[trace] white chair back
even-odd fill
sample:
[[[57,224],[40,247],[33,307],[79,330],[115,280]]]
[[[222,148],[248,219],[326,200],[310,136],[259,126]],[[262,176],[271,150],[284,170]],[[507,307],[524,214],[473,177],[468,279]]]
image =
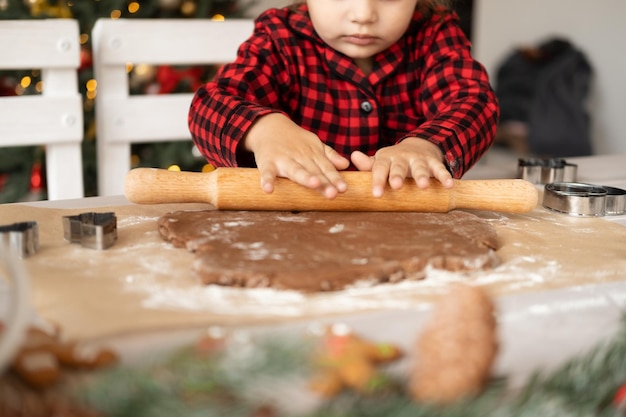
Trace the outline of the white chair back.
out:
[[[77,71],[80,63],[79,27],[77,21],[70,19],[52,19],[48,20],[10,20],[0,21],[0,70],[40,69],[43,86],[42,94],[0,97],[0,147],[45,145],[48,200],[79,198],[84,197],[81,144],[83,139],[83,117],[82,98],[78,89]]]
[[[224,21],[215,21],[207,19],[98,19],[92,32],[95,76],[97,80],[96,111],[98,170],[98,186],[100,195],[114,195],[123,194],[125,177],[131,166],[131,144],[191,139],[187,123],[187,116],[193,93],[130,95],[127,64],[194,65],[222,64],[234,60],[239,45],[251,35],[254,21],[247,19],[228,19]]]

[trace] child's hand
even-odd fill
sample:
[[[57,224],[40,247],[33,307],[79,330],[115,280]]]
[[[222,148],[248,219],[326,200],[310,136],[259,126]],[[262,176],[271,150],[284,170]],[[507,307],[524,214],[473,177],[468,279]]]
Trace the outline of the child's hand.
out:
[[[372,171],[372,194],[376,197],[382,196],[385,185],[388,182],[392,189],[400,189],[406,178],[412,177],[419,188],[427,188],[429,184],[429,178],[433,177],[440,181],[444,187],[451,188],[454,184],[453,179],[443,163],[443,156],[440,149],[434,144],[426,140],[418,138],[408,138],[395,145],[379,149],[374,156],[370,157],[356,150],[351,156],[351,160],[359,171]]]
[[[300,127],[282,114],[274,113],[262,117],[256,121],[247,134],[244,145],[245,149],[254,153],[256,163],[261,175],[261,185],[264,191],[269,193],[273,192],[276,177],[284,177],[311,189],[315,189],[328,198],[333,198],[346,191],[347,186],[338,171],[345,169],[349,166],[349,161],[330,147],[326,145],[314,134]]]

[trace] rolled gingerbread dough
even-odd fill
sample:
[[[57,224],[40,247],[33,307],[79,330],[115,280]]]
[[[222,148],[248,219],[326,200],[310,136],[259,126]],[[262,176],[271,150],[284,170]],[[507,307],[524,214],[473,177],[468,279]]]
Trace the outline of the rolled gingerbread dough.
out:
[[[468,212],[430,213],[330,212],[283,212],[202,210],[170,212],[159,218],[158,225],[161,236],[177,247],[185,247],[196,254],[193,267],[205,283],[237,287],[267,287],[312,292],[340,290],[354,284],[365,285],[424,278],[426,266],[453,271],[465,271],[493,268],[500,262],[496,254],[497,238],[495,230],[489,223]]]

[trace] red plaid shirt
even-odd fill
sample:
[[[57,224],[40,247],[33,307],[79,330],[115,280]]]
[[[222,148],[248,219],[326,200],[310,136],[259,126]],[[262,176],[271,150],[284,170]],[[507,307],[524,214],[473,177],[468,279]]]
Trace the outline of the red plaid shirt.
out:
[[[460,178],[490,146],[494,137],[499,111],[496,98],[483,67],[470,56],[470,43],[459,28],[456,14],[437,15],[425,20],[417,11],[406,34],[397,43],[375,56],[372,72],[366,77],[351,59],[328,47],[315,32],[304,5],[296,9],[270,9],[257,18],[253,35],[241,46],[235,61],[222,67],[215,79],[199,89],[192,100],[188,122],[194,142],[209,162],[215,166],[254,166],[253,158],[238,151],[238,146],[256,118],[271,112],[282,112],[302,127],[317,134],[323,141],[347,157],[356,149],[372,156],[379,148],[395,144],[408,136],[426,138],[441,147],[446,163],[454,177]]]

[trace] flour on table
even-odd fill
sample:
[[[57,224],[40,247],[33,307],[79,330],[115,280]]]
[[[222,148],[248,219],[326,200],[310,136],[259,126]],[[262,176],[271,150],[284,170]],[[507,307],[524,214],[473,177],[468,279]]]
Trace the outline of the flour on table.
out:
[[[488,287],[495,294],[506,294],[576,285],[584,283],[613,281],[623,275],[626,265],[608,269],[597,268],[588,258],[613,259],[615,251],[624,251],[621,246],[597,239],[592,235],[579,234],[578,229],[587,230],[589,221],[600,222],[596,220],[573,219],[548,212],[539,211],[526,215],[513,215],[491,212],[477,212],[481,219],[496,229],[499,247],[495,253],[501,258],[501,263],[492,268],[464,271],[449,271],[430,265],[415,276],[408,276],[402,282],[373,284],[365,280],[355,282],[338,291],[306,293],[300,291],[265,288],[241,288],[203,284],[199,275],[193,271],[194,254],[163,241],[156,229],[152,229],[151,238],[142,240],[153,249],[145,247],[136,250],[126,247],[116,256],[123,265],[140,262],[145,265],[164,256],[172,260],[172,265],[159,271],[154,268],[139,268],[124,279],[124,290],[140,295],[143,307],[149,310],[199,312],[226,316],[283,317],[298,317],[377,310],[427,307],[435,297],[444,292],[449,283],[461,281]],[[281,220],[296,225],[306,224],[306,219],[287,213],[279,215]],[[582,249],[602,246],[602,251],[573,254],[576,244]],[[367,265],[367,256],[354,256],[352,263]],[[338,224],[343,222],[335,222],[326,225],[328,233]],[[258,249],[263,246],[253,244],[247,247]]]

